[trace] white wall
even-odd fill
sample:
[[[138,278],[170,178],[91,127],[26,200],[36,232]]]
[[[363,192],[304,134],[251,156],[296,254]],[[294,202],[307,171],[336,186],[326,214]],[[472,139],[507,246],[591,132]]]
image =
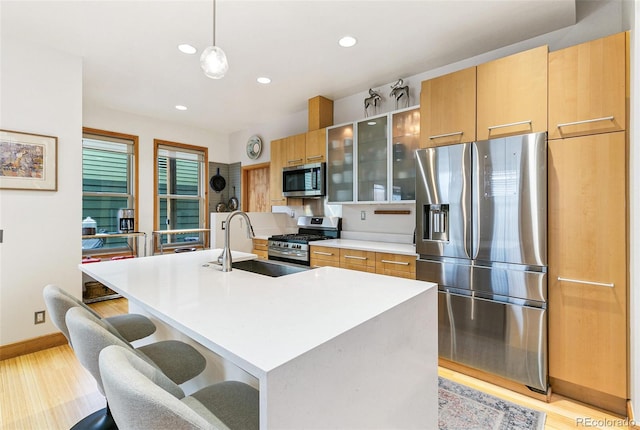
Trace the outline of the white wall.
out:
[[[41,289],[48,283],[54,283],[80,295],[81,276],[77,266],[81,258],[81,187],[82,59],[57,52],[4,39],[1,43],[0,63],[0,128],[58,137],[58,191],[0,190],[0,229],[4,229],[4,239],[0,247],[0,344],[4,345],[58,331],[48,322],[34,326],[34,312],[45,308]]]
[[[306,110],[300,112],[294,113],[271,123],[265,124],[257,124],[246,130],[242,130],[231,134],[229,137],[229,142],[230,156],[233,162],[241,162],[243,166],[258,164],[269,162],[270,158],[270,142],[273,140],[305,132],[308,130],[308,114]],[[262,138],[263,146],[261,154],[256,160],[251,160],[246,154],[246,145],[249,137],[255,134]]]
[[[199,146],[208,147],[209,162],[231,163],[228,136],[209,131],[130,114],[99,107],[85,105],[83,109],[83,126],[98,129],[134,135],[139,137],[138,167],[139,171],[139,198],[138,207],[135,215],[139,222],[138,229],[147,233],[149,241],[148,248],[149,253],[151,233],[153,231],[154,161],[153,157],[154,139],[158,139]]]

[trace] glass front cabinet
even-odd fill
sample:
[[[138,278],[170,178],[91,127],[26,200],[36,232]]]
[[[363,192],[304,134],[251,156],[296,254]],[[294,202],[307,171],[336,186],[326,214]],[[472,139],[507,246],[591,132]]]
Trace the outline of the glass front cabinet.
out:
[[[415,107],[369,118],[353,123],[328,128],[327,135],[328,173],[328,203],[397,202],[415,201],[415,151],[419,146],[419,132],[420,120],[418,107]]]
[[[348,124],[327,129],[327,175],[328,197],[328,202],[354,202],[354,182],[353,177],[354,167],[354,129],[353,124]]]

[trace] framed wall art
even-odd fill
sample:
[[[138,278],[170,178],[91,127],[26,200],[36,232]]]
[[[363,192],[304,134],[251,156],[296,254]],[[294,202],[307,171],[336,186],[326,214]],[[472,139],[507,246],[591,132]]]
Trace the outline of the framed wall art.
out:
[[[20,132],[5,130],[0,130],[0,189],[14,189],[37,190],[57,191],[57,137]]]

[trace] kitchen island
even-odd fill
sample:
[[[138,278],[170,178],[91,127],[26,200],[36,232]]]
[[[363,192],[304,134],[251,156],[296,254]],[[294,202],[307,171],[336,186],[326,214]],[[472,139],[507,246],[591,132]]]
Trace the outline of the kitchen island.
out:
[[[274,278],[235,269],[225,273],[214,263],[221,250],[205,250],[193,252],[83,265],[81,270],[127,298],[132,306],[139,307],[257,378],[260,392],[260,425],[261,429],[302,428],[342,429],[391,428],[437,428],[437,300],[435,284],[328,267],[320,268]],[[233,253],[236,258],[253,258],[251,254]]]

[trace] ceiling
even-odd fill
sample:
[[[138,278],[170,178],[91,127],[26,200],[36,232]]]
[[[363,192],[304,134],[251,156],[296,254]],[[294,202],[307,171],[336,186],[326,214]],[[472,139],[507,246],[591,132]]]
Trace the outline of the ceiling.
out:
[[[199,67],[199,53],[213,41],[212,1],[168,1],[164,0],[110,1],[1,1],[0,12],[2,38],[8,37],[56,49],[83,57],[83,103],[150,117],[227,134],[304,110],[308,99],[319,94],[334,100],[413,75],[540,35],[575,23],[575,0],[471,0],[356,1],[344,0],[216,0],[216,44],[225,50],[230,64],[229,72],[221,81],[206,78]],[[351,48],[341,48],[336,41],[345,34],[356,36],[358,44]],[[187,42],[199,50],[195,55],[183,55],[176,47]],[[273,82],[265,86],[256,82],[257,76],[269,76]],[[186,111],[175,110],[177,104],[189,107]]]

